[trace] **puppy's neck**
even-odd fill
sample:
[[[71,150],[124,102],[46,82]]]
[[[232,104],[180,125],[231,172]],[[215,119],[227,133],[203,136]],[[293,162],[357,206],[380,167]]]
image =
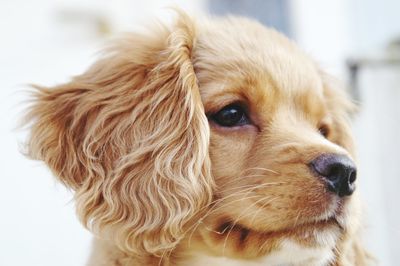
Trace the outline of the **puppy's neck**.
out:
[[[204,225],[203,227],[198,230],[199,234],[194,234],[188,237],[180,246],[177,250],[181,253],[177,258],[184,258],[175,265],[189,265],[193,266],[208,265],[235,266],[288,265],[292,266],[311,265],[320,266],[327,265],[335,260],[335,255],[334,250],[340,233],[334,225],[325,225],[317,235],[310,232],[311,228],[300,228],[299,233],[294,233],[285,231],[279,232],[259,232],[251,230],[239,225],[233,225],[229,223],[224,223],[214,227]]]
[[[288,232],[262,233],[250,230],[240,226],[233,226],[229,224],[214,226],[201,224],[193,234],[188,234],[176,249],[165,253],[162,258],[150,255],[137,257],[122,252],[116,246],[105,240],[95,239],[93,245],[92,254],[89,260],[88,266],[129,266],[144,265],[167,266],[202,266],[206,265],[231,266],[260,266],[264,265],[273,266],[299,266],[352,265],[366,254],[359,254],[358,243],[334,230],[328,226],[325,231],[309,236],[316,241],[311,241],[304,237],[302,242],[298,235],[292,235]],[[302,233],[306,232],[308,228],[303,228]]]

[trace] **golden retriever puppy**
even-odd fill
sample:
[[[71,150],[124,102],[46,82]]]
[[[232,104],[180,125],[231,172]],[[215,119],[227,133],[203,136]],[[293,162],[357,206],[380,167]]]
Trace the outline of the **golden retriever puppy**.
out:
[[[353,107],[332,79],[325,75],[312,60],[283,35],[252,20],[236,17],[214,18],[196,22],[180,11],[174,26],[153,29],[147,34],[131,34],[114,43],[100,60],[87,71],[70,82],[53,88],[38,87],[28,117],[32,127],[28,147],[31,157],[45,162],[60,181],[75,192],[76,207],[79,218],[95,235],[92,254],[88,266],[170,265],[202,266],[207,265],[264,265],[281,266],[366,265],[366,255],[357,238],[359,210],[355,193],[356,173],[353,144],[348,122],[348,114]]]

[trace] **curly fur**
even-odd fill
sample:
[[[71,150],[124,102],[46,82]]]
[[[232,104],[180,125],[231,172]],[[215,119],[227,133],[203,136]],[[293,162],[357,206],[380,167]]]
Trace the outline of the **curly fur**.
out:
[[[262,265],[248,263],[273,254],[289,241],[310,250],[326,250],[330,257],[319,264],[312,256],[308,265],[366,265],[366,255],[357,239],[358,223],[357,195],[344,199],[337,199],[325,190],[324,185],[309,173],[306,164],[317,155],[326,152],[345,154],[354,158],[353,144],[348,124],[348,114],[354,108],[342,92],[336,89],[337,85],[292,43],[283,36],[254,22],[243,18],[211,19],[197,23],[180,11],[178,21],[171,27],[154,28],[149,34],[131,34],[114,43],[88,71],[68,83],[51,88],[37,87],[27,119],[31,125],[31,134],[27,146],[31,157],[45,162],[61,182],[74,190],[78,217],[97,236],[89,265],[200,265],[201,257],[229,257],[242,263],[229,265]],[[223,129],[212,122],[209,115],[234,101],[247,102],[256,125],[234,130]],[[318,135],[319,123],[326,123],[331,128],[328,140]]]

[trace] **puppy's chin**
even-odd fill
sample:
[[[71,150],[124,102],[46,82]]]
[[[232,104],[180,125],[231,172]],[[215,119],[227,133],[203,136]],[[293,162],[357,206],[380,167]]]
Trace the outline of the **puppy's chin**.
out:
[[[220,218],[213,219],[212,223],[215,231],[222,233],[229,227],[238,227],[264,234],[286,234],[290,235],[307,234],[308,231],[315,233],[325,231],[331,229],[342,231],[346,230],[350,222],[351,203],[352,197],[341,198],[333,194],[328,193],[321,201],[310,204],[303,209],[292,210],[288,207],[270,206],[265,202],[252,203],[248,202],[244,199],[240,204],[236,204],[230,208],[224,208],[222,212],[215,216]],[[247,212],[243,212],[246,208]]]

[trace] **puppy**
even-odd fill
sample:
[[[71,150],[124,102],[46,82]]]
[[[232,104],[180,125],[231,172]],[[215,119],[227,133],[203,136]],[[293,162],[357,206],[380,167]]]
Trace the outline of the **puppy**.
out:
[[[209,19],[197,23],[180,11],[177,18],[173,26],[153,29],[147,34],[131,34],[114,43],[102,58],[87,71],[70,82],[53,88],[38,87],[28,116],[31,126],[31,133],[27,145],[31,157],[45,162],[60,181],[75,192],[76,207],[79,218],[95,235],[92,254],[88,266],[108,265],[198,265],[308,265],[367,265],[367,256],[357,238],[359,213],[355,184],[357,179],[353,144],[347,117],[354,107],[330,77],[323,73],[316,64],[284,36],[249,19],[234,17]]]

